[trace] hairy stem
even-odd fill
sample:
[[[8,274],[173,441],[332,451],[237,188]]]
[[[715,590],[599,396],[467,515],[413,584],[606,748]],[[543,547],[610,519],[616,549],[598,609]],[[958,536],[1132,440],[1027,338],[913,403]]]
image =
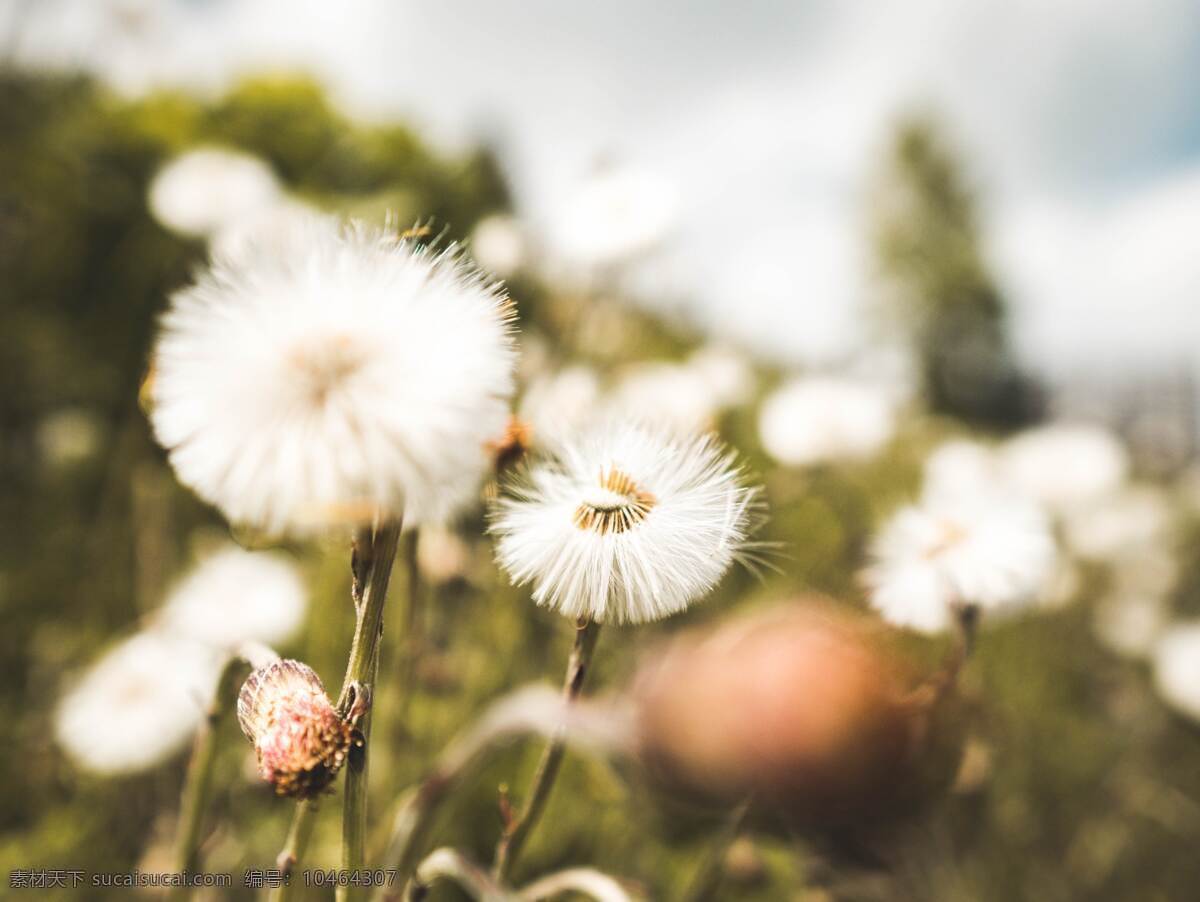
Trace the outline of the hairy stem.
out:
[[[705,902],[715,897],[723,875],[725,857],[728,850],[743,828],[750,809],[750,800],[746,800],[731,811],[706,852],[704,860],[691,882],[683,898],[687,902]]]
[[[392,567],[396,556],[401,527],[399,520],[390,520],[375,528],[363,528],[355,536],[352,561],[353,594],[356,610],[356,625],[339,704],[339,713],[348,716],[352,707],[367,703],[359,725],[364,744],[359,754],[352,754],[347,765],[344,789],[342,869],[352,872],[363,869],[365,861],[368,762],[369,758],[370,711],[379,663],[379,647],[383,621],[383,611]],[[350,900],[357,892],[356,886],[338,887],[338,900]]]
[[[495,877],[502,883],[506,881],[531,832],[538,822],[547,804],[565,752],[565,736],[560,733],[548,741],[537,767],[529,794],[523,809],[505,828],[497,847],[494,871]],[[563,692],[567,700],[574,700],[582,690],[598,639],[601,624],[582,618],[577,624],[574,645],[567,668]]]
[[[239,654],[230,657],[222,669],[203,725],[196,738],[183,789],[175,859],[175,867],[178,872],[195,873],[198,867],[204,820],[210,801],[219,735],[224,725],[232,717],[237,688],[249,667],[247,661]],[[188,895],[188,890],[184,889],[173,894],[179,899]]]

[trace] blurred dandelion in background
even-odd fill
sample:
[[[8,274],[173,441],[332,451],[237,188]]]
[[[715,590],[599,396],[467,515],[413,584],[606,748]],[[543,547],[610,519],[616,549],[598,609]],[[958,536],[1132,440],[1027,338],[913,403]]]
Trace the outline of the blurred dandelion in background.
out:
[[[1015,609],[1035,602],[1052,575],[1057,551],[1046,517],[1033,505],[995,497],[974,497],[952,505],[942,501],[903,508],[884,527],[872,547],[873,562],[864,573],[873,606],[890,622],[930,633],[949,627],[955,605],[977,606],[989,613]]]
[[[294,635],[303,622],[307,607],[307,591],[297,567],[284,555],[272,552],[250,552],[237,547],[226,547],[211,553],[183,578],[169,595],[157,618],[159,628],[172,634],[206,643],[218,649],[233,649],[246,642],[254,641],[273,645],[286,641]]]
[[[106,774],[126,773],[150,768],[181,751],[202,721],[221,659],[214,648],[152,628],[122,641],[91,665],[59,701],[55,714],[55,734],[59,743],[83,769]]]
[[[186,236],[208,237],[225,228],[257,216],[279,203],[282,196],[281,186],[268,165],[260,159],[235,150],[210,147],[193,149],[171,161],[156,174],[149,190],[149,206],[156,218],[165,226]]]
[[[859,382],[823,377],[810,377],[790,381],[765,399],[759,417],[759,432],[764,449],[781,463],[798,466],[848,459],[852,460],[869,457],[879,452],[892,437],[895,429],[896,412],[894,402],[882,388]]]

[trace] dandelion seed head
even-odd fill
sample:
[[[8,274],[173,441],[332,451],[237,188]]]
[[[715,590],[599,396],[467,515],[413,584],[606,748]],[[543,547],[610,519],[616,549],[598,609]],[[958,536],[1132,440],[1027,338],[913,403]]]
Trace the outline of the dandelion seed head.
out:
[[[1124,483],[1130,466],[1128,452],[1116,437],[1100,427],[1063,423],[1055,423],[1026,431],[1009,440],[1000,450],[1000,461],[1003,475],[1018,492],[1056,513],[1078,504],[1090,502],[1116,490]]]
[[[287,640],[301,625],[307,606],[306,591],[297,569],[285,555],[269,552],[251,552],[229,545],[206,557],[172,590],[160,613],[158,623],[165,630],[224,649],[230,649],[246,642],[276,644]]]
[[[281,534],[311,532],[341,518],[356,520],[401,513],[408,524],[443,520],[473,499],[490,463],[486,442],[504,430],[515,355],[511,330],[511,309],[501,288],[470,268],[454,250],[435,251],[360,224],[342,227],[330,219],[312,219],[279,240],[217,261],[198,281],[173,297],[154,351],[151,420],[182,482],[222,509],[230,520]]]
[[[220,666],[220,655],[205,645],[156,630],[146,630],[123,641],[102,655],[60,699],[53,717],[57,741],[81,769],[103,774],[131,773],[147,769],[179,752],[200,724]]]
[[[208,236],[236,223],[255,218],[281,201],[282,191],[272,171],[262,160],[245,153],[217,147],[202,147],[187,152],[168,162],[155,176],[150,185],[148,201],[151,211],[157,220],[171,230],[188,236]]]
[[[828,377],[806,377],[791,381],[770,395],[764,402],[759,415],[759,433],[764,449],[774,458],[784,464],[802,466],[843,459],[866,459],[879,452],[892,438],[895,428],[895,403],[888,394],[865,383]]]
[[[743,551],[756,518],[758,491],[743,485],[741,473],[728,453],[711,437],[679,437],[671,432],[635,423],[606,422],[560,442],[496,507],[492,524],[498,560],[517,584],[532,583],[534,601],[572,618],[587,618],[600,622],[637,623],[660,619],[682,610],[710,590]]]
[[[669,182],[655,173],[635,167],[618,166],[602,169],[583,180],[555,216],[548,235],[558,253],[570,264],[586,267],[606,267],[627,262],[653,249],[662,243],[674,227],[677,216],[677,197]]]
[[[1175,710],[1195,721],[1200,722],[1200,621],[1178,623],[1168,628],[1155,645],[1153,660],[1155,685],[1161,697]]]

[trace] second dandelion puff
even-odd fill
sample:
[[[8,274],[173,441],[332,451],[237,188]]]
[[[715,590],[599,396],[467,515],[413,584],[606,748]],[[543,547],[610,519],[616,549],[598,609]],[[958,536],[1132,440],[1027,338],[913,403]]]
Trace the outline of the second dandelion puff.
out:
[[[730,454],[712,437],[683,438],[640,424],[608,424],[559,442],[549,459],[533,466],[526,479],[511,486],[511,496],[498,502],[491,528],[497,537],[497,558],[516,584],[532,583],[534,600],[569,617],[607,623],[639,623],[661,619],[682,610],[713,587],[745,547],[756,518],[758,490],[744,485],[741,472]]]

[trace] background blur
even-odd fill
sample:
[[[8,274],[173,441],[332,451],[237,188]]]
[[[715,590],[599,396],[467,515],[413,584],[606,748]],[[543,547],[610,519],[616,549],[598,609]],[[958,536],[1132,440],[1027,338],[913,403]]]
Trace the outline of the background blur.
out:
[[[639,361],[683,366],[701,348],[736,363],[744,377],[721,409],[702,410],[766,484],[779,570],[759,581],[739,572],[681,621],[706,621],[735,606],[817,590],[861,605],[856,573],[875,525],[919,487],[923,458],[948,437],[998,441],[1045,420],[1086,420],[1113,431],[1129,454],[1137,486],[1165,513],[1148,553],[1169,558],[1168,576],[1148,589],[1162,624],[1200,616],[1196,453],[1200,348],[1200,7],[1189,0],[998,2],[655,4],[284,2],[273,0],[0,0],[0,609],[0,720],[0,868],[165,869],[185,756],[118,779],[85,774],[53,742],[53,703],[99,653],[153,612],[187,566],[228,532],[221,519],[176,484],[137,404],[157,312],[208,253],[204,238],[178,236],[153,216],[146,195],[157,170],[189,147],[216,145],[260,157],[297,202],[372,219],[431,223],[506,278],[520,309],[525,388],[584,364],[602,389],[685,408],[688,389],[636,381]],[[854,899],[1186,899],[1200,882],[1200,731],[1158,699],[1146,651],[1106,640],[1118,565],[1090,553],[1058,605],[987,631],[969,675],[975,772],[913,838],[901,872],[836,890]],[[561,619],[537,610],[493,569],[480,515],[426,560],[438,594],[411,693],[379,716],[400,751],[372,768],[372,798],[392,799],[489,697],[531,678],[558,679],[567,648]],[[572,757],[525,869],[588,863],[638,879],[659,899],[691,872],[711,824],[703,814],[665,810],[621,769]],[[834,372],[886,386],[904,412],[890,442],[870,459],[792,466],[767,453],[756,425],[761,400],[793,374]],[[222,762],[219,827],[206,852],[208,870],[239,870],[274,859],[292,811],[249,780],[244,747]],[[344,547],[291,547],[312,593],[308,624],[283,651],[306,660],[336,686],[352,623]],[[494,788],[532,766],[534,742],[501,754],[444,824],[445,837],[484,856],[498,833]],[[747,847],[731,898],[803,898],[807,860],[787,838],[763,835]],[[596,686],[620,683],[640,646],[672,623],[605,635]],[[335,861],[337,819],[323,816],[314,858]],[[624,196],[596,203],[598,173],[625,173]]]

